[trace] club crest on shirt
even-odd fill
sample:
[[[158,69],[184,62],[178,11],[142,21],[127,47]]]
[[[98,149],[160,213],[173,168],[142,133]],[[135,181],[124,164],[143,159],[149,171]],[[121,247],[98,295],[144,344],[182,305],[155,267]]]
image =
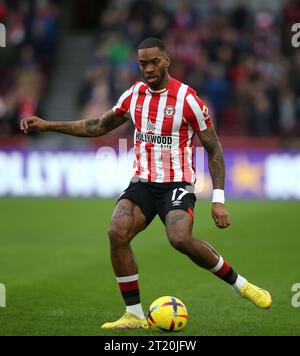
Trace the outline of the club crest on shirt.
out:
[[[164,111],[165,116],[169,118],[173,117],[175,113],[175,107],[171,105],[167,105]]]

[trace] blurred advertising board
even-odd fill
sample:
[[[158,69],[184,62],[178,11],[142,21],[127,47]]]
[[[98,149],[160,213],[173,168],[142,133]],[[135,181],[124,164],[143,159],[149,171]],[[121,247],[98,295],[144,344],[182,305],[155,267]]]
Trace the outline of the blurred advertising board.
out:
[[[30,150],[25,151],[19,150],[0,150],[0,196],[23,197],[99,197],[104,198],[117,197],[128,185],[132,175],[133,151],[117,153],[113,148],[103,151],[62,151],[46,150],[42,151]],[[266,151],[225,151],[226,169],[226,197],[237,199],[300,199],[300,151],[291,152],[287,151],[274,152]],[[207,157],[200,168],[196,169],[198,177],[196,185],[196,193],[201,198],[210,198],[212,193],[212,187],[207,165]]]

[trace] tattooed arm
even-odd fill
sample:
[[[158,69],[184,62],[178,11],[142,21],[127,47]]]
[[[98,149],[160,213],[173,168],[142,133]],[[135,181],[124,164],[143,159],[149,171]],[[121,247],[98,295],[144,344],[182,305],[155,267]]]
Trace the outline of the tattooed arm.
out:
[[[224,190],[225,174],[225,163],[222,148],[217,135],[213,127],[211,127],[206,130],[198,133],[198,136],[208,155],[208,163],[213,185],[213,189],[220,189]]]
[[[208,163],[213,185],[213,189],[219,189],[224,190],[225,178],[225,163],[222,148],[220,142],[216,133],[213,127],[208,128],[208,129],[198,133],[198,136],[208,155]],[[226,228],[231,224],[230,217],[224,205],[220,203],[212,203],[212,216],[216,224],[220,228]]]
[[[85,137],[91,137],[102,136],[122,125],[124,123],[129,120],[129,114],[125,114],[124,116],[118,116],[112,109],[100,117],[101,118],[66,122],[58,122],[46,121],[39,118],[35,117],[26,118],[21,121],[20,128],[26,135],[29,132],[56,132],[70,135],[74,136]]]

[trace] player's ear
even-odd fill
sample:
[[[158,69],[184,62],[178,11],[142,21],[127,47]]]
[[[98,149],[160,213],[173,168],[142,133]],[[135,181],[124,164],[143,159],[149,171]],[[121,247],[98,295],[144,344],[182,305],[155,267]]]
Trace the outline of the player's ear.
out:
[[[169,68],[171,63],[171,61],[170,56],[166,53],[165,57],[166,63],[166,68]]]

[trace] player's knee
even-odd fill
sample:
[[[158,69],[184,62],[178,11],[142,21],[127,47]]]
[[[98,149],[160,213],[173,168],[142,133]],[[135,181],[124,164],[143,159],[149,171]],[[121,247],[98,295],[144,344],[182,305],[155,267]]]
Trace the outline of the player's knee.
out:
[[[170,238],[170,242],[172,246],[173,247],[178,251],[185,254],[188,253],[190,244],[189,240],[187,237],[180,234],[176,234]]]
[[[130,240],[130,235],[129,230],[123,227],[115,226],[116,225],[111,225],[108,230],[108,234],[111,244],[116,245],[120,245],[126,243],[128,243]]]

